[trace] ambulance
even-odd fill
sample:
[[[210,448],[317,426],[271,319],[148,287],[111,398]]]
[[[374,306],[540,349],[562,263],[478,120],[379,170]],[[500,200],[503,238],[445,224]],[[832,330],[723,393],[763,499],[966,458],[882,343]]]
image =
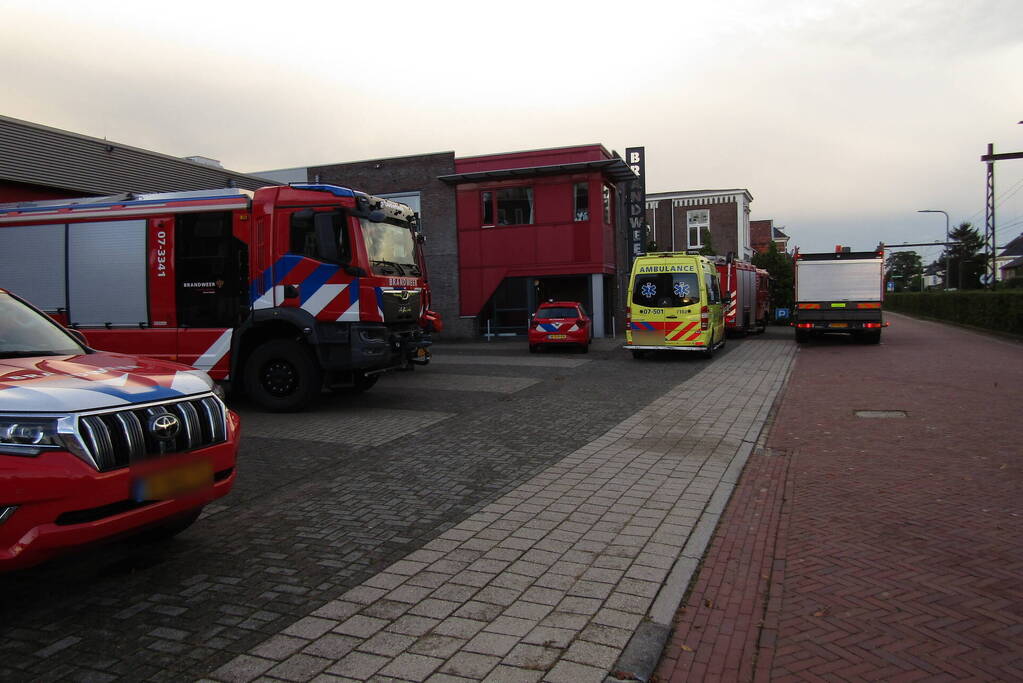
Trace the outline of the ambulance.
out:
[[[650,351],[678,351],[697,352],[708,359],[725,343],[725,331],[723,310],[726,303],[722,296],[718,271],[713,262],[701,255],[682,252],[659,252],[636,257],[631,274],[626,313],[626,349],[630,350],[635,358],[640,358]]]

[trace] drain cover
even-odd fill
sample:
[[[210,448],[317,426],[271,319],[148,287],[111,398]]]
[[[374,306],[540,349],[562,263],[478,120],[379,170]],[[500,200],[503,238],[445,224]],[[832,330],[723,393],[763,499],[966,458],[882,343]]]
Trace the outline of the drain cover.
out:
[[[866,418],[907,418],[907,412],[900,410],[858,410],[854,412],[857,417]]]

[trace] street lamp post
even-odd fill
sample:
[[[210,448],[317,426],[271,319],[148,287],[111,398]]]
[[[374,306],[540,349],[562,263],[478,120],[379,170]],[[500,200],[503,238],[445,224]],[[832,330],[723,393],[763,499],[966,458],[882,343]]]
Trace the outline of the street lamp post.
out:
[[[940,213],[944,214],[946,223],[946,244],[945,248],[946,254],[945,285],[945,290],[949,290],[950,270],[950,253],[948,243],[950,240],[950,234],[949,217],[946,211],[940,210],[918,210],[919,213]]]

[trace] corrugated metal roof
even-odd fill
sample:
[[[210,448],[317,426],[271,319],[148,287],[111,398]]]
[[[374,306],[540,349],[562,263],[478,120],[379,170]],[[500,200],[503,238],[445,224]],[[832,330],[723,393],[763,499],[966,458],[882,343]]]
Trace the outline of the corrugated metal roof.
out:
[[[130,146],[113,141],[103,140],[0,115],[0,179],[94,194],[169,192],[234,187],[252,190],[275,183],[269,180]]]

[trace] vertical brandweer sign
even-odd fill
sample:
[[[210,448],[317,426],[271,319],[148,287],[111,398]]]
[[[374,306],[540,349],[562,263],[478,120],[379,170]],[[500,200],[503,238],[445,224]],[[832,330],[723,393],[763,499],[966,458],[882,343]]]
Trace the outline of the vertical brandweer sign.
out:
[[[645,253],[646,234],[645,213],[645,147],[640,147],[626,148],[626,161],[628,165],[637,176],[636,180],[626,182],[624,203],[628,232],[629,255],[630,264],[639,255]]]

